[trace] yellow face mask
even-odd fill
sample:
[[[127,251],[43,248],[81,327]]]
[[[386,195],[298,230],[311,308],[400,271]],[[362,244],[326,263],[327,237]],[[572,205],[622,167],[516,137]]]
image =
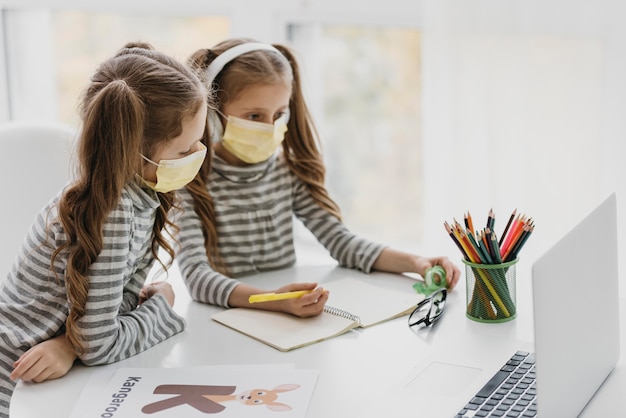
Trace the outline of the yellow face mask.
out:
[[[282,116],[272,124],[259,122],[228,116],[228,118],[222,140],[224,147],[233,155],[246,163],[255,164],[266,160],[273,154],[284,139],[284,135],[287,130],[286,117]]]
[[[144,179],[143,182],[155,191],[164,193],[180,189],[192,181],[200,169],[207,153],[207,147],[200,143],[201,149],[183,158],[172,160],[161,160],[157,163],[142,155],[145,160],[157,166],[156,174],[157,178],[157,183],[150,182]]]

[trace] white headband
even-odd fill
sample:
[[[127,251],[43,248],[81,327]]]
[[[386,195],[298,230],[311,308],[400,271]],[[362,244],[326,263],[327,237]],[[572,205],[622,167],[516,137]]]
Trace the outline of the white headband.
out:
[[[280,51],[271,45],[257,42],[249,42],[251,43],[246,43],[235,46],[225,51],[215,58],[209,65],[206,71],[206,77],[207,75],[206,83],[210,86],[215,78],[221,71],[225,65],[237,57],[249,52],[259,50],[266,50],[275,52],[282,55]]]

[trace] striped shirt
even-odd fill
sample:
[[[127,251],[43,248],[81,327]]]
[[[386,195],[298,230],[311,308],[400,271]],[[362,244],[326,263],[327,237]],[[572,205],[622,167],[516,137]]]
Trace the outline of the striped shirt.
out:
[[[183,319],[174,312],[163,295],[155,295],[138,307],[138,294],[154,261],[150,250],[153,234],[153,227],[159,202],[154,192],[145,190],[135,184],[130,184],[123,190],[120,202],[110,214],[103,228],[103,249],[89,270],[89,288],[85,314],[78,323],[86,341],[86,351],[81,357],[82,362],[88,365],[112,363],[132,356],[182,331],[185,324]],[[0,286],[0,369],[2,376],[0,383],[0,417],[7,417],[10,397],[15,384],[9,378],[14,363],[25,351],[39,343],[63,333],[68,311],[68,304],[64,276],[67,261],[63,253],[57,257],[52,269],[50,263],[52,252],[67,240],[57,216],[58,195],[37,216],[7,277]]]
[[[294,215],[310,230],[341,266],[358,269],[368,273],[384,247],[356,236],[346,229],[343,223],[317,204],[303,183],[290,171],[283,158],[277,154],[262,163],[241,167],[231,166],[219,157],[214,155],[213,167],[208,186],[214,199],[219,251],[232,278],[292,266],[296,259],[293,238],[293,219]],[[228,300],[232,291],[240,282],[222,275],[211,268],[206,255],[200,220],[194,211],[192,198],[186,190],[180,190],[183,211],[176,223],[180,228],[178,239],[180,247],[177,256],[182,275],[193,298],[198,301],[228,307]]]

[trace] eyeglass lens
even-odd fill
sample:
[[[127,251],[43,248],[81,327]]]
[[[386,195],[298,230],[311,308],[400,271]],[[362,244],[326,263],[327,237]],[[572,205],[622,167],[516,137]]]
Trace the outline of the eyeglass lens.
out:
[[[428,326],[435,322],[441,314],[445,306],[446,294],[445,287],[433,293],[433,294],[428,298],[421,301],[410,315],[409,318],[409,326],[413,326],[421,324]]]

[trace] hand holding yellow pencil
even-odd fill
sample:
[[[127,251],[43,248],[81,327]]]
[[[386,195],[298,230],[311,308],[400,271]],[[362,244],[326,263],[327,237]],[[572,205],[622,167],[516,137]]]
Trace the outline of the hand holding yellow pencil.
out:
[[[295,291],[279,293],[269,293],[257,294],[249,296],[248,303],[256,303],[274,301],[288,299],[298,298],[306,294],[312,293],[315,289],[311,290],[307,290]]]

